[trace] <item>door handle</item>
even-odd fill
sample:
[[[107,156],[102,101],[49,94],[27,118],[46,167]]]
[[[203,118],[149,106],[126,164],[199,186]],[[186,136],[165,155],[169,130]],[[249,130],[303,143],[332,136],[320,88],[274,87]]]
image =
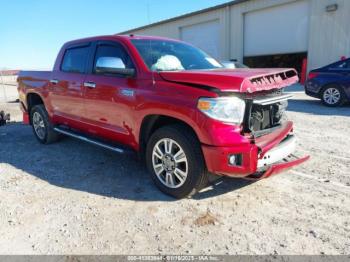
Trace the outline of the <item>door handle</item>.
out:
[[[93,82],[84,82],[84,87],[87,87],[92,89],[96,88],[96,84]]]
[[[56,85],[57,83],[58,85],[59,80],[55,79],[51,79],[49,82],[52,84]]]

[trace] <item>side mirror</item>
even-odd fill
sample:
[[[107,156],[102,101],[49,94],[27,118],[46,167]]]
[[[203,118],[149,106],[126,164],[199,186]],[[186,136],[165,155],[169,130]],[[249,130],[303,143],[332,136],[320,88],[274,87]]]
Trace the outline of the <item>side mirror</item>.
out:
[[[135,75],[135,69],[130,68],[126,68],[126,67],[124,63],[121,58],[115,57],[101,57],[97,60],[95,68],[95,72],[99,74],[116,74],[123,75],[129,77],[131,77]]]

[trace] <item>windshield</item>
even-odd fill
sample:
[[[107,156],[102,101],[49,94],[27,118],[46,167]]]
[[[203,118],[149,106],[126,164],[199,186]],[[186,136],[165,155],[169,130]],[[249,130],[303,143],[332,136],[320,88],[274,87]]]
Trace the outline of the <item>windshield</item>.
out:
[[[223,67],[220,63],[201,50],[190,45],[184,43],[172,41],[164,40],[133,39],[131,41],[138,51],[149,69],[153,71],[168,71],[191,70],[197,70],[221,68]]]

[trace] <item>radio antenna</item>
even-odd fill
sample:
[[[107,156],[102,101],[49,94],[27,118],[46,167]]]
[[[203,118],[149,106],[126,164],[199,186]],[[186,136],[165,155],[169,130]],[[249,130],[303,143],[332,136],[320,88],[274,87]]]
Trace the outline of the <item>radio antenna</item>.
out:
[[[151,24],[150,11],[150,4],[148,0],[147,3],[147,16],[148,24]],[[153,60],[152,43],[152,39],[149,39],[149,44],[151,59],[152,59],[151,61]],[[155,81],[154,72],[152,68],[152,64],[150,69],[151,71],[152,81],[152,85],[155,86]]]
[[[1,86],[3,90],[3,98],[6,103],[7,101],[6,89],[5,84],[3,78],[3,71],[4,70],[0,69],[0,76],[1,82]]]

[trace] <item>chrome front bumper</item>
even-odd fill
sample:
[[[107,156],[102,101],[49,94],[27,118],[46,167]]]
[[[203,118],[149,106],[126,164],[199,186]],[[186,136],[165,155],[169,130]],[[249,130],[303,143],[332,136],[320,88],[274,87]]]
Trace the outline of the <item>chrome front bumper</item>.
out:
[[[258,160],[258,162],[257,169],[262,168],[278,162],[282,160],[290,155],[295,151],[296,145],[296,139],[294,135],[290,135],[275,147],[265,153],[265,154],[262,158]]]

